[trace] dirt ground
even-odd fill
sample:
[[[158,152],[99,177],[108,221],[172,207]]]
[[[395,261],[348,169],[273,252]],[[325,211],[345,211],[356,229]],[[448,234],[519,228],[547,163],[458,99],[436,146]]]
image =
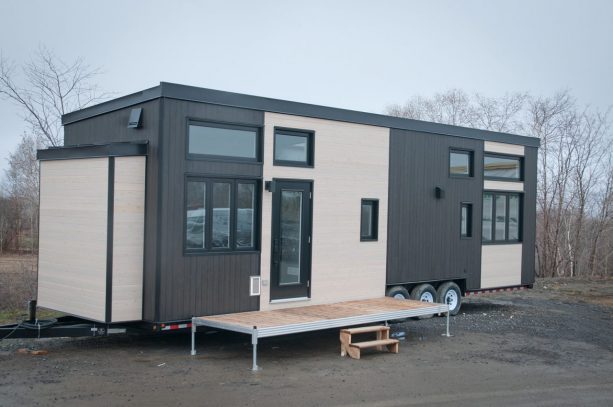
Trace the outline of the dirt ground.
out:
[[[452,338],[441,337],[446,319],[410,320],[392,325],[393,333],[405,333],[398,355],[370,352],[360,360],[339,357],[338,330],[334,330],[264,339],[260,342],[259,363],[264,369],[256,373],[249,371],[251,354],[248,336],[230,333],[204,333],[197,335],[198,357],[189,356],[190,338],[188,334],[107,338],[32,340],[7,340],[0,342],[0,406],[91,405],[95,406],[124,405],[324,406],[367,405],[378,406],[451,405],[613,406],[613,281],[585,281],[541,280],[533,290],[472,297],[466,300],[461,313],[451,320]],[[46,356],[21,355],[15,352],[22,347],[49,350]]]

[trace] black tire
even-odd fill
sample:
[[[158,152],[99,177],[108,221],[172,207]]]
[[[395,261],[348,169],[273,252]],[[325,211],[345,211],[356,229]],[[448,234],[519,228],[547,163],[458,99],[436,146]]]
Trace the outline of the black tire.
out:
[[[387,290],[386,295],[389,297],[403,299],[410,299],[410,297],[409,293],[405,287],[401,286],[393,286],[395,287],[391,287]]]
[[[437,302],[437,292],[432,285],[428,284],[421,284],[412,289],[411,295],[411,299],[418,301],[433,302],[433,303]],[[433,314],[426,315],[420,316],[419,315],[418,319],[426,319],[431,318],[435,315]]]
[[[446,282],[439,286],[437,293],[437,297],[440,303],[447,303],[450,307],[450,315],[454,316],[458,314],[461,307],[462,300],[462,296],[461,291],[458,285],[453,282]],[[454,302],[455,305],[452,309],[451,306]]]

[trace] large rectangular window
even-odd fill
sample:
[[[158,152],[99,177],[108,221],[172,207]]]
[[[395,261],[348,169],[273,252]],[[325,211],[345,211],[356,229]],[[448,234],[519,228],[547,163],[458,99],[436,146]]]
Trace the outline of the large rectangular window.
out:
[[[314,163],[313,157],[314,153],[314,133],[310,131],[306,131],[292,130],[276,128],[274,135],[274,157],[273,164],[280,166],[294,166],[313,167]]]
[[[185,251],[189,253],[213,251],[250,250],[257,249],[256,235],[257,215],[257,181],[251,180],[217,179],[195,178],[189,177],[186,183]]]
[[[362,199],[361,204],[361,216],[360,239],[362,241],[376,241],[378,238],[378,200],[374,199]]]
[[[449,156],[449,173],[451,176],[468,177],[473,177],[473,152],[468,150],[461,150],[451,149]]]
[[[500,242],[516,242],[521,241],[521,195],[516,193],[492,192],[485,192],[483,197],[482,236],[483,243]]]
[[[495,179],[517,181],[522,180],[522,161],[521,157],[506,156],[490,154],[484,154],[484,177],[487,179]]]
[[[188,126],[188,158],[207,158],[237,160],[248,161],[259,161],[259,147],[260,141],[259,128],[227,124],[190,122]]]

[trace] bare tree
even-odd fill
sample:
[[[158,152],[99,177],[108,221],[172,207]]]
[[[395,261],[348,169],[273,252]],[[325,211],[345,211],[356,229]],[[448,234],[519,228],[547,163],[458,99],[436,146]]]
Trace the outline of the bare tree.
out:
[[[61,124],[61,116],[71,111],[80,109],[104,99],[108,95],[100,93],[93,80],[101,71],[87,65],[81,57],[70,63],[65,63],[45,47],[40,47],[35,54],[33,59],[22,67],[23,79],[26,85],[19,85],[16,79],[15,64],[10,62],[0,54],[0,95],[12,101],[24,110],[24,120],[30,125],[30,131],[33,135],[42,139],[46,145],[59,146],[63,144],[63,134]]]
[[[33,252],[37,249],[38,203],[39,173],[35,150],[50,146],[59,146],[63,144],[63,130],[61,124],[62,115],[95,103],[109,96],[99,92],[93,81],[100,71],[87,65],[81,57],[68,64],[58,58],[45,47],[40,47],[31,60],[22,66],[19,73],[15,64],[9,61],[0,54],[0,96],[13,102],[22,109],[28,127],[15,151],[9,156],[9,165],[6,171],[4,185],[5,195],[2,199],[2,214],[0,214],[0,247],[5,248],[10,247],[14,250],[21,250],[23,242],[29,237],[29,249]]]

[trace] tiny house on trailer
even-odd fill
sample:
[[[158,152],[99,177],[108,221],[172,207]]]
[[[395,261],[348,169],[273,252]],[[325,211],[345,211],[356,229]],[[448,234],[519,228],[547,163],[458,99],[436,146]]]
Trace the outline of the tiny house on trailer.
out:
[[[534,280],[534,258],[537,139],[533,138],[166,83],[63,116],[65,147],[40,150],[40,239],[38,305],[102,323],[141,321],[153,324],[186,321],[192,317],[323,304],[391,296],[446,303],[457,313],[463,295],[481,290],[530,286]]]

